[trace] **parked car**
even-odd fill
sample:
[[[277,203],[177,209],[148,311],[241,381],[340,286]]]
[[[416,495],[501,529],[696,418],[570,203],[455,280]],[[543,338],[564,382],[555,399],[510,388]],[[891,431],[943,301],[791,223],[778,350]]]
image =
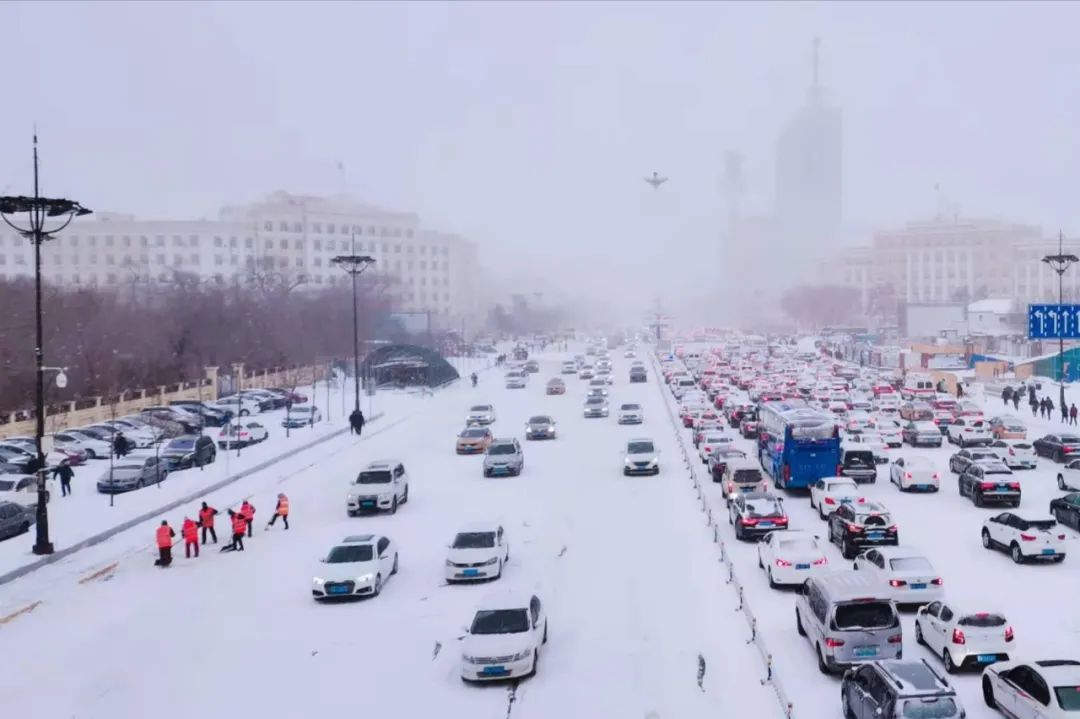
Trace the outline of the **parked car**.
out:
[[[845,504],[866,502],[857,484],[853,479],[845,477],[824,477],[810,484],[810,508],[816,509],[821,519],[826,519],[839,507]]]
[[[942,659],[947,672],[951,673],[971,669],[979,669],[994,662],[1008,661],[1015,646],[1015,637],[1013,629],[1002,614],[988,611],[966,612],[948,602],[934,601],[918,610],[915,621],[916,641],[929,649],[932,654]]]
[[[245,417],[261,413],[265,405],[271,410],[273,406],[264,399],[261,401],[257,398],[240,394],[234,394],[208,403],[211,408],[218,411],[226,412],[233,417]]]
[[[904,426],[902,430],[902,437],[905,442],[914,447],[924,446],[927,447],[940,447],[942,444],[942,435],[937,425],[930,421],[909,421]]]
[[[996,464],[1002,462],[996,450],[988,448],[989,449],[962,449],[952,455],[949,460],[949,470],[954,473],[959,474],[963,473],[967,468],[976,463],[984,463]]]
[[[1012,471],[1000,463],[973,463],[957,478],[960,497],[968,496],[976,506],[981,507],[990,504],[1004,504],[1017,508],[1021,501],[1021,484],[1012,479]]]
[[[37,475],[0,474],[0,503],[7,502],[13,502],[29,508],[37,506],[39,497]],[[47,476],[45,498],[46,503],[50,500],[55,491],[55,480]]]
[[[1069,526],[1080,532],[1080,492],[1073,492],[1071,493],[1051,500],[1049,507],[1050,513],[1063,525]]]
[[[989,445],[989,449],[997,454],[1010,469],[1035,469],[1037,465],[1037,456],[1031,444],[1023,440],[1007,440],[997,439]]]
[[[385,511],[396,514],[400,505],[406,504],[409,499],[409,476],[402,462],[398,460],[390,459],[372,461],[360,472],[352,482],[346,496],[347,516],[355,516],[360,513],[371,513]]]
[[[976,445],[988,445],[994,440],[990,430],[989,424],[980,418],[964,417],[959,417],[948,427],[947,434],[949,442],[964,447]]]
[[[940,490],[940,473],[929,460],[921,456],[913,456],[911,457],[901,457],[894,461],[890,467],[890,481],[897,486],[900,491],[925,491],[936,492]]]
[[[1050,516],[1024,513],[1005,512],[985,520],[981,532],[982,544],[987,549],[999,549],[1007,552],[1015,563],[1019,564],[1030,560],[1051,561],[1059,563],[1065,560],[1067,536],[1056,520]]]
[[[1080,459],[1075,459],[1068,462],[1062,467],[1058,469],[1057,478],[1057,485],[1060,490],[1065,491],[1080,491]]]
[[[205,402],[185,400],[174,400],[169,402],[169,405],[179,407],[189,411],[202,418],[203,427],[221,427],[231,419],[233,413]]]
[[[169,441],[161,450],[159,455],[169,471],[199,467],[213,463],[216,458],[216,449],[214,440],[210,437],[205,435],[189,435],[175,438]]]
[[[828,517],[830,541],[840,547],[842,555],[847,559],[851,559],[864,549],[873,546],[898,545],[898,526],[893,522],[890,514],[883,504],[871,501],[857,502],[843,503]]]
[[[483,476],[487,477],[500,476],[516,476],[521,474],[524,464],[524,457],[522,449],[516,438],[495,438],[487,448],[483,462]]]
[[[999,439],[1012,439],[1021,440],[1026,439],[1027,429],[1021,420],[1011,415],[1004,415],[991,418],[989,424],[994,438]]]
[[[493,435],[489,427],[476,425],[469,425],[458,434],[455,444],[455,450],[457,454],[476,454],[485,452],[493,439]]]
[[[1065,434],[1048,434],[1032,442],[1036,455],[1049,458],[1059,463],[1064,463],[1075,457],[1080,457],[1080,436]]]
[[[268,431],[260,422],[242,420],[227,425],[219,431],[217,439],[218,447],[224,449],[243,448],[268,439]]]
[[[386,581],[398,572],[398,553],[395,545],[385,536],[366,534],[346,537],[329,551],[315,570],[312,582],[312,597],[317,601],[365,596],[375,597],[379,595]]]
[[[81,452],[89,459],[108,459],[112,452],[112,447],[109,443],[91,435],[83,433],[77,430],[69,430],[52,434],[53,447]]]
[[[490,523],[480,523],[467,526],[455,534],[454,539],[448,547],[448,552],[445,564],[445,579],[447,583],[496,579],[501,577],[505,566],[509,559],[509,547],[502,525]]]
[[[764,493],[768,491],[768,481],[759,464],[744,458],[729,457],[724,467],[720,480],[722,496],[729,505],[735,496],[747,493]]]
[[[33,453],[28,453],[24,450],[13,447],[8,447],[0,446],[0,463],[4,468],[4,473],[11,474],[32,474],[37,471],[38,467],[37,456]]]
[[[860,483],[875,483],[877,474],[877,463],[875,455],[870,448],[857,444],[851,444],[845,441],[841,444],[840,459],[840,468],[839,475],[850,478]]]
[[[841,688],[842,715],[854,719],[910,719],[914,717],[941,719],[964,719],[966,713],[955,690],[944,677],[940,677],[925,661],[897,660],[869,662],[844,674]]]
[[[130,456],[116,461],[111,468],[107,468],[97,481],[97,490],[101,493],[118,493],[136,490],[148,485],[160,483],[166,479],[168,475],[167,463],[158,457],[150,455],[145,457],[135,456]]]
[[[19,503],[8,501],[0,501],[0,538],[7,538],[26,533],[36,520],[35,513],[28,508]]]
[[[322,414],[318,407],[311,405],[303,405],[299,406],[293,405],[291,408],[287,409],[281,423],[282,427],[291,428],[298,428],[307,427],[322,421]]]
[[[540,652],[548,637],[548,620],[537,595],[510,593],[503,593],[488,598],[477,610],[463,640],[461,678],[467,682],[506,679],[532,676],[537,672]]]

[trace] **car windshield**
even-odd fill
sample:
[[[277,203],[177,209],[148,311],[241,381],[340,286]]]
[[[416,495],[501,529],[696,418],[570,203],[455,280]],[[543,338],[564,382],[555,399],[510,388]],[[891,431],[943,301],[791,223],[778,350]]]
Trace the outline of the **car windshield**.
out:
[[[1057,522],[1053,519],[1031,520],[1025,520],[1021,519],[1019,523],[1020,523],[1022,529],[1031,529],[1045,531],[1049,531],[1055,529]]]
[[[351,563],[371,561],[374,557],[374,551],[371,545],[364,544],[360,545],[348,545],[338,546],[332,549],[325,561],[330,564],[343,563]]]
[[[1070,436],[1063,435],[1061,438],[1061,443],[1067,445],[1071,445],[1080,444],[1080,437],[1074,436]]]
[[[628,442],[627,453],[630,454],[647,454],[655,452],[653,442],[645,441]]]
[[[528,612],[524,609],[512,609],[508,610],[481,610],[476,613],[469,633],[476,635],[508,634],[528,632],[529,628]]]
[[[636,411],[640,409],[640,405],[634,404],[623,404],[620,409],[624,411]]]
[[[950,719],[959,715],[955,701],[948,697],[924,697],[904,700],[902,713],[903,719]]]
[[[744,469],[738,469],[733,472],[733,481],[736,483],[743,484],[756,483],[762,481],[762,475],[760,470],[756,468],[748,468]]]
[[[586,401],[586,405],[593,406],[601,406],[605,403],[602,397],[591,397]]]
[[[968,626],[981,628],[998,627],[1006,625],[1006,619],[1002,616],[998,614],[988,613],[979,613],[962,617],[957,624],[964,626]]]
[[[996,461],[992,462],[979,463],[983,470],[984,474],[1012,474],[1012,470],[1003,464]]]
[[[918,456],[905,458],[905,468],[912,469],[930,469],[933,465],[928,459]]]
[[[874,466],[874,459],[871,452],[864,450],[847,451],[844,456],[844,465],[848,467],[870,467]]]
[[[751,517],[758,517],[779,515],[783,513],[778,502],[772,499],[754,499],[746,501],[747,514]]]
[[[892,627],[896,622],[896,617],[892,605],[885,601],[857,601],[838,604],[835,611],[834,625],[840,630],[854,629],[875,629]]]
[[[917,422],[913,424],[916,430],[916,431],[925,432],[939,432],[937,425],[931,422]]]
[[[478,406],[474,406],[470,408],[470,412],[477,413],[485,413],[490,411],[490,406],[484,405],[480,405]]]
[[[550,417],[544,416],[535,416],[530,418],[529,423],[532,424],[550,424],[551,422]]]
[[[302,406],[298,407],[294,406],[289,411],[292,415],[299,414],[312,413],[313,408],[308,406]]]
[[[482,429],[467,429],[463,430],[460,436],[467,438],[480,438],[485,436],[488,434],[486,430]]]
[[[830,493],[845,494],[856,494],[859,492],[857,483],[845,481],[846,482],[830,482],[825,484],[825,491]]]
[[[453,542],[452,547],[456,549],[491,548],[495,546],[495,532],[464,532],[457,534]]]
[[[4,480],[0,480],[0,491],[9,491],[13,490],[15,486],[15,482],[11,481]]]
[[[364,471],[359,474],[356,483],[359,484],[375,484],[390,483],[392,479],[390,471],[386,470],[376,470],[372,471]]]
[[[514,454],[516,450],[515,446],[510,443],[497,443],[490,446],[488,450],[488,455],[507,455]]]
[[[1054,688],[1055,695],[1061,708],[1066,711],[1076,711],[1080,712],[1080,686],[1061,686]]]
[[[901,558],[894,558],[889,560],[889,565],[892,570],[903,571],[933,571],[933,568],[929,561],[922,557],[905,557]]]
[[[168,446],[169,449],[186,450],[194,448],[195,440],[192,438],[185,438],[183,439],[175,439],[170,442]]]

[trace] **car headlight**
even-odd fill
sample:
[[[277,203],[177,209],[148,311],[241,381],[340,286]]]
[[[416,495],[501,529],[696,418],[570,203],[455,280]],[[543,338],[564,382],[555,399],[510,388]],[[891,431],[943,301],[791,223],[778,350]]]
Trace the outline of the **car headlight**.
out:
[[[374,577],[373,573],[369,573],[360,576],[356,578],[355,582],[358,584],[363,584],[372,581]]]
[[[488,566],[496,564],[498,562],[498,558],[496,557],[488,560],[482,563],[481,566]]]
[[[526,659],[532,655],[532,650],[527,649],[512,656],[511,661],[518,661]]]
[[[325,584],[325,580],[321,578],[317,577],[313,577],[313,583],[319,585],[323,585]]]
[[[352,501],[356,500],[357,496],[353,493],[349,493],[347,496],[347,500]]]
[[[468,663],[475,664],[479,663],[479,658],[465,654],[462,654],[462,660]]]
[[[379,500],[382,501],[391,501],[393,495],[389,494],[384,494],[379,496]]]
[[[648,463],[650,467],[656,466],[658,462],[658,459],[654,457]]]
[[[628,456],[624,460],[624,464],[627,466],[632,466],[633,462]]]
[[[447,559],[445,563],[447,567],[454,567],[455,565],[456,564],[452,561],[453,560]]]

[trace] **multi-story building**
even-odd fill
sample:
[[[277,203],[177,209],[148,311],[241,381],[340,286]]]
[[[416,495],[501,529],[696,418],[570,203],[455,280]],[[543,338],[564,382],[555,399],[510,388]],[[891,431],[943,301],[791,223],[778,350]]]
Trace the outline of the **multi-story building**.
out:
[[[269,278],[302,288],[316,288],[347,283],[347,275],[330,261],[340,254],[369,254],[376,262],[368,272],[392,294],[399,310],[431,313],[435,325],[458,326],[461,319],[476,316],[473,275],[477,270],[475,245],[457,236],[421,229],[417,215],[390,212],[343,197],[328,198],[275,193],[255,203],[224,207],[218,220],[179,221],[141,220],[129,215],[101,213],[76,220],[64,233],[44,246],[42,267],[45,280],[61,285],[122,286],[172,281],[180,273],[223,283],[260,281]],[[0,279],[32,274],[32,254],[28,241],[9,232],[0,234]]]

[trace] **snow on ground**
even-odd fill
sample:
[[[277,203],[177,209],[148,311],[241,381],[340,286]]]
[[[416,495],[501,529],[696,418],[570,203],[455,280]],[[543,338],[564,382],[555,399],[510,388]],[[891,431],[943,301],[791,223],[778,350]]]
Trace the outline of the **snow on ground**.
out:
[[[958,448],[945,442],[941,449],[905,447],[889,451],[896,456],[925,455],[941,472],[942,488],[938,494],[904,494],[889,482],[888,465],[879,466],[877,484],[863,485],[866,497],[884,502],[899,524],[900,542],[925,554],[945,580],[947,598],[973,610],[1002,611],[1016,630],[1017,657],[1039,659],[1080,657],[1080,617],[1074,607],[1080,584],[1080,537],[1069,528],[1064,528],[1076,548],[1063,564],[1015,565],[1004,553],[983,549],[979,535],[984,520],[1006,509],[976,508],[969,499],[958,496],[956,476],[948,471],[948,459]],[[794,592],[770,589],[763,572],[757,565],[756,545],[735,541],[732,528],[722,522],[720,527],[765,640],[774,653],[774,669],[793,699],[796,717],[807,718],[840,716],[840,678],[820,675],[811,645],[795,631]],[[1057,464],[1042,458],[1036,470],[1018,470],[1014,476],[1022,484],[1022,510],[1048,512],[1050,499],[1061,495],[1055,484]],[[816,531],[827,544],[827,526],[810,507],[806,493],[789,492],[785,505],[791,519],[791,528]],[[982,702],[978,673],[966,673],[950,679],[958,689],[969,719],[999,717]],[[905,658],[926,658],[943,675],[942,661],[914,642],[914,611],[905,611],[903,622]],[[1061,427],[1061,423],[1034,419],[1017,412],[1028,424],[1029,440]],[[725,504],[718,485],[709,486],[709,500],[718,517],[725,516]],[[830,565],[835,569],[850,565],[833,544],[828,544]],[[1000,398],[986,398],[984,406],[988,419],[1003,410]],[[752,457],[756,457],[756,444],[740,438],[736,443]],[[685,430],[685,440],[693,450],[689,430]]]
[[[778,716],[774,697],[759,683],[761,668],[709,540],[711,536],[685,476],[658,384],[627,385],[625,362],[617,359],[612,401],[640,400],[648,416],[644,427],[619,427],[613,418],[587,420],[580,416],[584,390],[574,377],[565,396],[545,396],[543,384],[557,372],[559,356],[547,355],[527,390],[505,390],[495,373],[485,374],[477,390],[463,382],[421,402],[411,419],[382,428],[361,440],[338,443],[316,464],[261,473],[235,485],[228,501],[254,491],[258,529],[244,554],[219,554],[212,548],[197,561],[178,558],[167,571],[152,567],[152,526],[142,525],[80,555],[84,568],[129,548],[112,578],[78,585],[73,567],[50,566],[0,590],[30,600],[39,588],[45,603],[0,629],[0,648],[14,658],[0,682],[6,709],[16,716],[126,718],[164,707],[174,716],[236,713],[266,717],[308,716],[350,710],[381,717],[505,718],[507,714],[508,685],[468,687],[459,680],[460,632],[484,594],[505,584],[535,591],[546,604],[551,634],[537,677],[520,683],[512,717],[546,719],[569,711],[571,716],[705,718],[724,714]],[[345,535],[368,531],[389,535],[398,545],[401,569],[378,598],[349,604],[315,605],[309,584],[319,557]],[[455,457],[452,443],[470,403],[494,401],[499,414],[495,435],[520,437],[528,415],[544,412],[557,418],[560,437],[553,442],[527,442],[525,474],[509,479],[482,479],[479,457]],[[498,519],[506,528],[512,555],[504,577],[492,586],[446,586],[442,578],[447,543],[461,524],[480,519]],[[411,476],[410,501],[394,516],[347,518],[343,508],[347,482],[368,460],[402,458]],[[622,477],[622,442],[643,434],[657,440],[664,469],[659,477]],[[292,530],[261,531],[278,490],[290,494]],[[703,692],[696,683],[698,653],[709,662]]]

